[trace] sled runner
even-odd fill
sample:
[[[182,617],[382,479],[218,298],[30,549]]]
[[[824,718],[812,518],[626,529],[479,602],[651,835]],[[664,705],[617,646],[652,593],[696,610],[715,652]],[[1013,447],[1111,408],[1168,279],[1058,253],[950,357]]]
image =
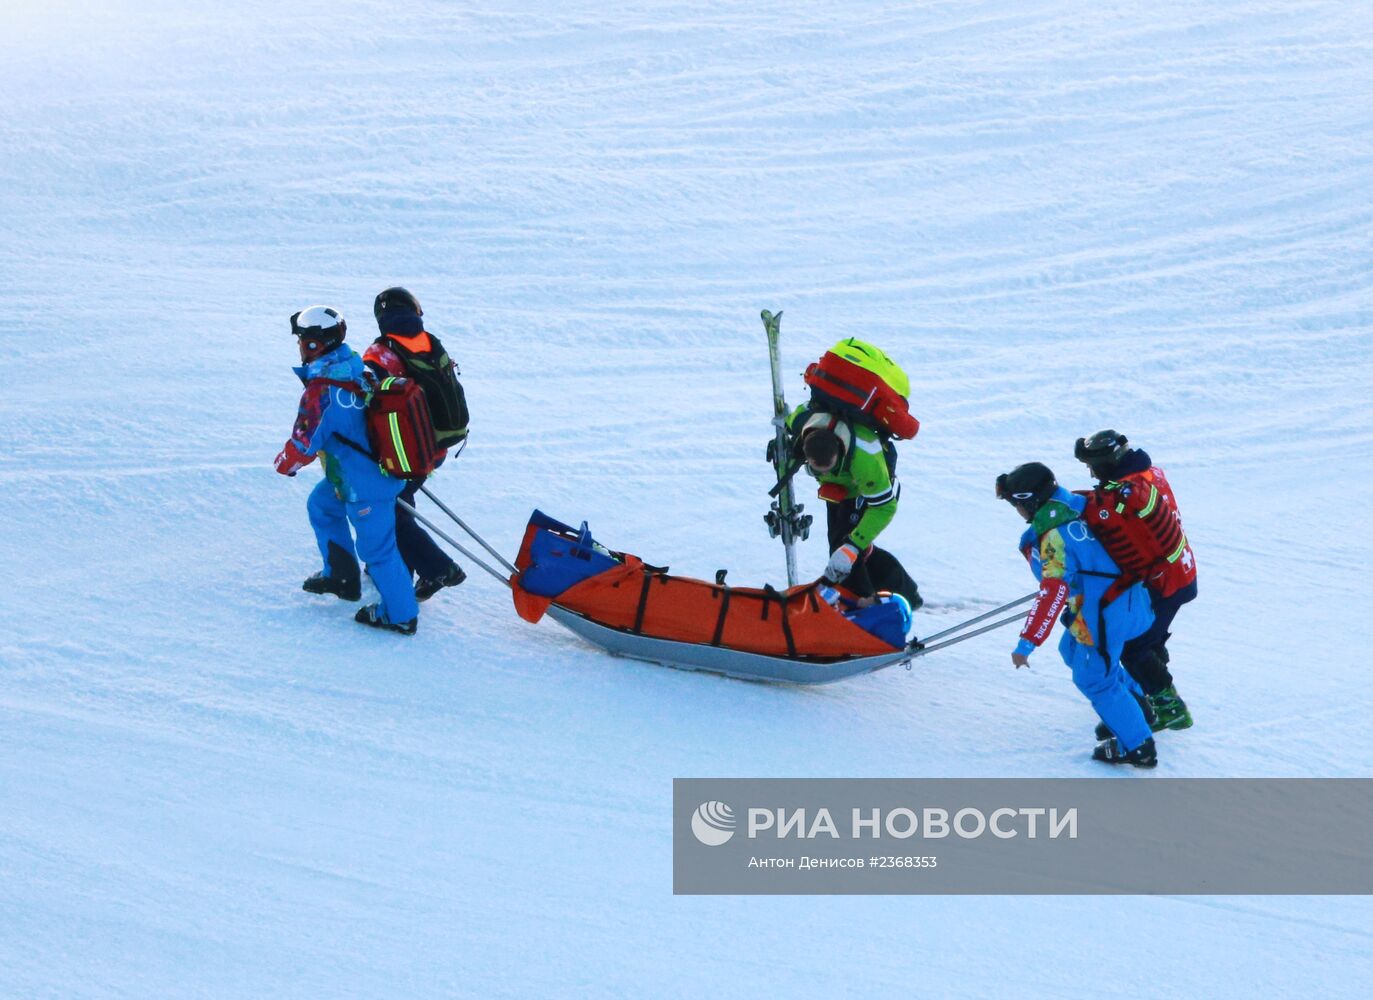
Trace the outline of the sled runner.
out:
[[[618,655],[741,678],[808,684],[825,683],[899,663],[913,655],[905,640],[911,619],[903,603],[895,600],[846,613],[824,601],[816,583],[784,590],[737,587],[672,575],[629,554],[612,552],[595,541],[584,523],[578,531],[535,510],[529,522],[511,582],[516,610],[526,621],[537,622],[546,613],[578,635]]]
[[[912,652],[904,651],[825,662],[763,655],[704,644],[680,642],[633,634],[605,626],[581,614],[554,604],[548,608],[547,615],[589,642],[604,648],[613,655],[689,670],[713,673],[740,679],[810,685],[830,683],[892,666],[911,658]]]

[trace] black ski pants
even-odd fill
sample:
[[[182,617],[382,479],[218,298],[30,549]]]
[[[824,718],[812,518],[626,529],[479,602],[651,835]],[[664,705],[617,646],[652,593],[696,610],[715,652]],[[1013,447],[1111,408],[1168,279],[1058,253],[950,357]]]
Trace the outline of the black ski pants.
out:
[[[879,591],[896,593],[906,598],[913,610],[922,604],[916,584],[896,558],[890,553],[874,545],[860,555],[848,577],[843,582],[845,587],[862,597],[870,596]],[[836,503],[827,503],[827,526],[829,546],[831,553],[847,541],[849,534],[861,519],[862,511],[856,498]]]
[[[1169,658],[1166,643],[1171,634],[1170,627],[1181,606],[1197,597],[1197,585],[1195,581],[1168,597],[1160,597],[1154,590],[1149,591],[1154,617],[1153,625],[1142,634],[1126,642],[1121,657],[1122,665],[1147,695],[1154,695],[1175,684],[1168,666]]]
[[[438,545],[415,519],[414,515],[398,503],[396,507],[396,536],[397,546],[407,567],[421,579],[436,579],[445,576],[454,564],[454,560]],[[398,500],[413,505],[423,480],[410,480],[398,496]]]

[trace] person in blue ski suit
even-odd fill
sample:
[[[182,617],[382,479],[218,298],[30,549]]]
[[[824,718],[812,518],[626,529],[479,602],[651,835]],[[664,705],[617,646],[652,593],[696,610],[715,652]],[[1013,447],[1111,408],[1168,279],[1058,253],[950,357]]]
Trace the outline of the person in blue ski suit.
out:
[[[1059,486],[1049,468],[1039,463],[1029,463],[997,478],[997,496],[1010,502],[1029,524],[1018,544],[1041,586],[1011,658],[1016,667],[1027,666],[1034,650],[1046,641],[1060,615],[1065,626],[1058,652],[1072,671],[1073,681],[1113,734],[1097,745],[1092,757],[1107,763],[1153,768],[1158,761],[1151,730],[1120,660],[1126,642],[1148,630],[1154,618],[1146,588],[1137,582],[1125,587],[1118,567],[1081,518],[1086,500]]]
[[[291,477],[319,456],[325,475],[308,497],[307,511],[325,567],[304,582],[304,590],[356,600],[360,595],[359,555],[382,600],[357,611],[356,622],[412,635],[416,631],[418,610],[410,574],[396,547],[395,500],[405,483],[385,474],[369,451],[363,390],[369,376],[361,358],[344,342],[346,323],[337,310],[315,305],[292,316],[292,330],[299,340],[302,365],[293,369],[304,385],[293,433],[274,463],[278,472]],[[329,383],[346,382],[352,388]]]

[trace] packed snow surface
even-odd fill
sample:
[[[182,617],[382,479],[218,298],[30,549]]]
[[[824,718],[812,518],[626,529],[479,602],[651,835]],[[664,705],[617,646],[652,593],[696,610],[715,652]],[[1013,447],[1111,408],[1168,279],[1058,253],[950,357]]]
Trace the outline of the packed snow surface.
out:
[[[928,633],[1030,590],[1013,512],[992,497],[994,475],[1024,460],[1047,461],[1068,486],[1086,485],[1072,440],[1113,425],[1168,468],[1200,565],[1201,598],[1178,617],[1172,663],[1197,726],[1160,737],[1160,776],[1368,776],[1369,467],[1373,452],[1373,20],[1367,2],[1009,0],[462,4],[436,1],[7,0],[0,17],[0,339],[6,364],[0,482],[0,994],[17,997],[298,996],[1362,995],[1373,972],[1373,905],[1361,898],[696,898],[671,895],[670,779],[689,776],[1062,776],[1139,781],[1090,762],[1092,715],[1050,647],[1015,672],[1008,629],[876,675],[817,690],[743,683],[610,658],[554,625],[519,622],[504,586],[481,574],[426,604],[414,640],[360,630],[349,606],[298,590],[318,561],[303,509],[316,469],[288,481],[271,470],[299,396],[287,316],[314,301],[340,307],[365,344],[375,291],[403,282],[460,361],[475,417],[471,446],[433,488],[509,555],[534,505],[679,573],[781,584],[782,550],[763,530],[771,396],[760,308],[780,309],[789,394],[800,400],[802,367],[843,335],[875,340],[908,369],[922,432],[901,450],[902,507],[885,539],[930,601],[917,626]],[[818,536],[802,548],[803,572],[818,575],[828,553]]]

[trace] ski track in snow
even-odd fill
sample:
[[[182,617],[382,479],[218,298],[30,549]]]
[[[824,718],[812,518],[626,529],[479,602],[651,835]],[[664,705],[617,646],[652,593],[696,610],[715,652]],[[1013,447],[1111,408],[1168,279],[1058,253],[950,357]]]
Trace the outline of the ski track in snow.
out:
[[[1361,508],[1372,447],[1373,303],[1373,20],[1365,3],[1045,0],[884,4],[534,3],[493,11],[427,0],[220,4],[17,0],[0,13],[0,337],[10,369],[1,399],[0,535],[0,993],[7,996],[1082,995],[1106,988],[1200,996],[1363,995],[1373,911],[1358,898],[672,898],[669,781],[684,776],[1064,776],[1127,780],[1086,760],[1093,718],[1051,648],[1013,672],[1005,630],[883,673],[820,689],[769,687],[613,660],[557,628],[518,621],[503,587],[480,574],[426,605],[413,642],[359,632],[349,606],[298,592],[316,557],[302,506],[316,471],[286,482],[270,470],[298,398],[285,316],[315,299],[341,306],[363,342],[373,293],[403,281],[461,362],[476,422],[471,447],[433,488],[508,554],[534,505],[681,573],[780,583],[781,548],[764,534],[769,373],[758,309],[780,309],[790,395],[806,362],[842,335],[876,340],[911,372],[921,435],[901,449],[902,510],[887,537],[930,599],[926,633],[1028,591],[1015,518],[991,494],[996,473],[1037,458],[1078,486],[1073,438],[1115,424],[1169,468],[1201,566],[1201,599],[1179,615],[1173,664],[1198,726],[1160,737],[1161,776],[1368,776],[1372,703],[1360,664],[1371,539]],[[818,574],[826,555],[818,537],[802,548],[802,571]]]

